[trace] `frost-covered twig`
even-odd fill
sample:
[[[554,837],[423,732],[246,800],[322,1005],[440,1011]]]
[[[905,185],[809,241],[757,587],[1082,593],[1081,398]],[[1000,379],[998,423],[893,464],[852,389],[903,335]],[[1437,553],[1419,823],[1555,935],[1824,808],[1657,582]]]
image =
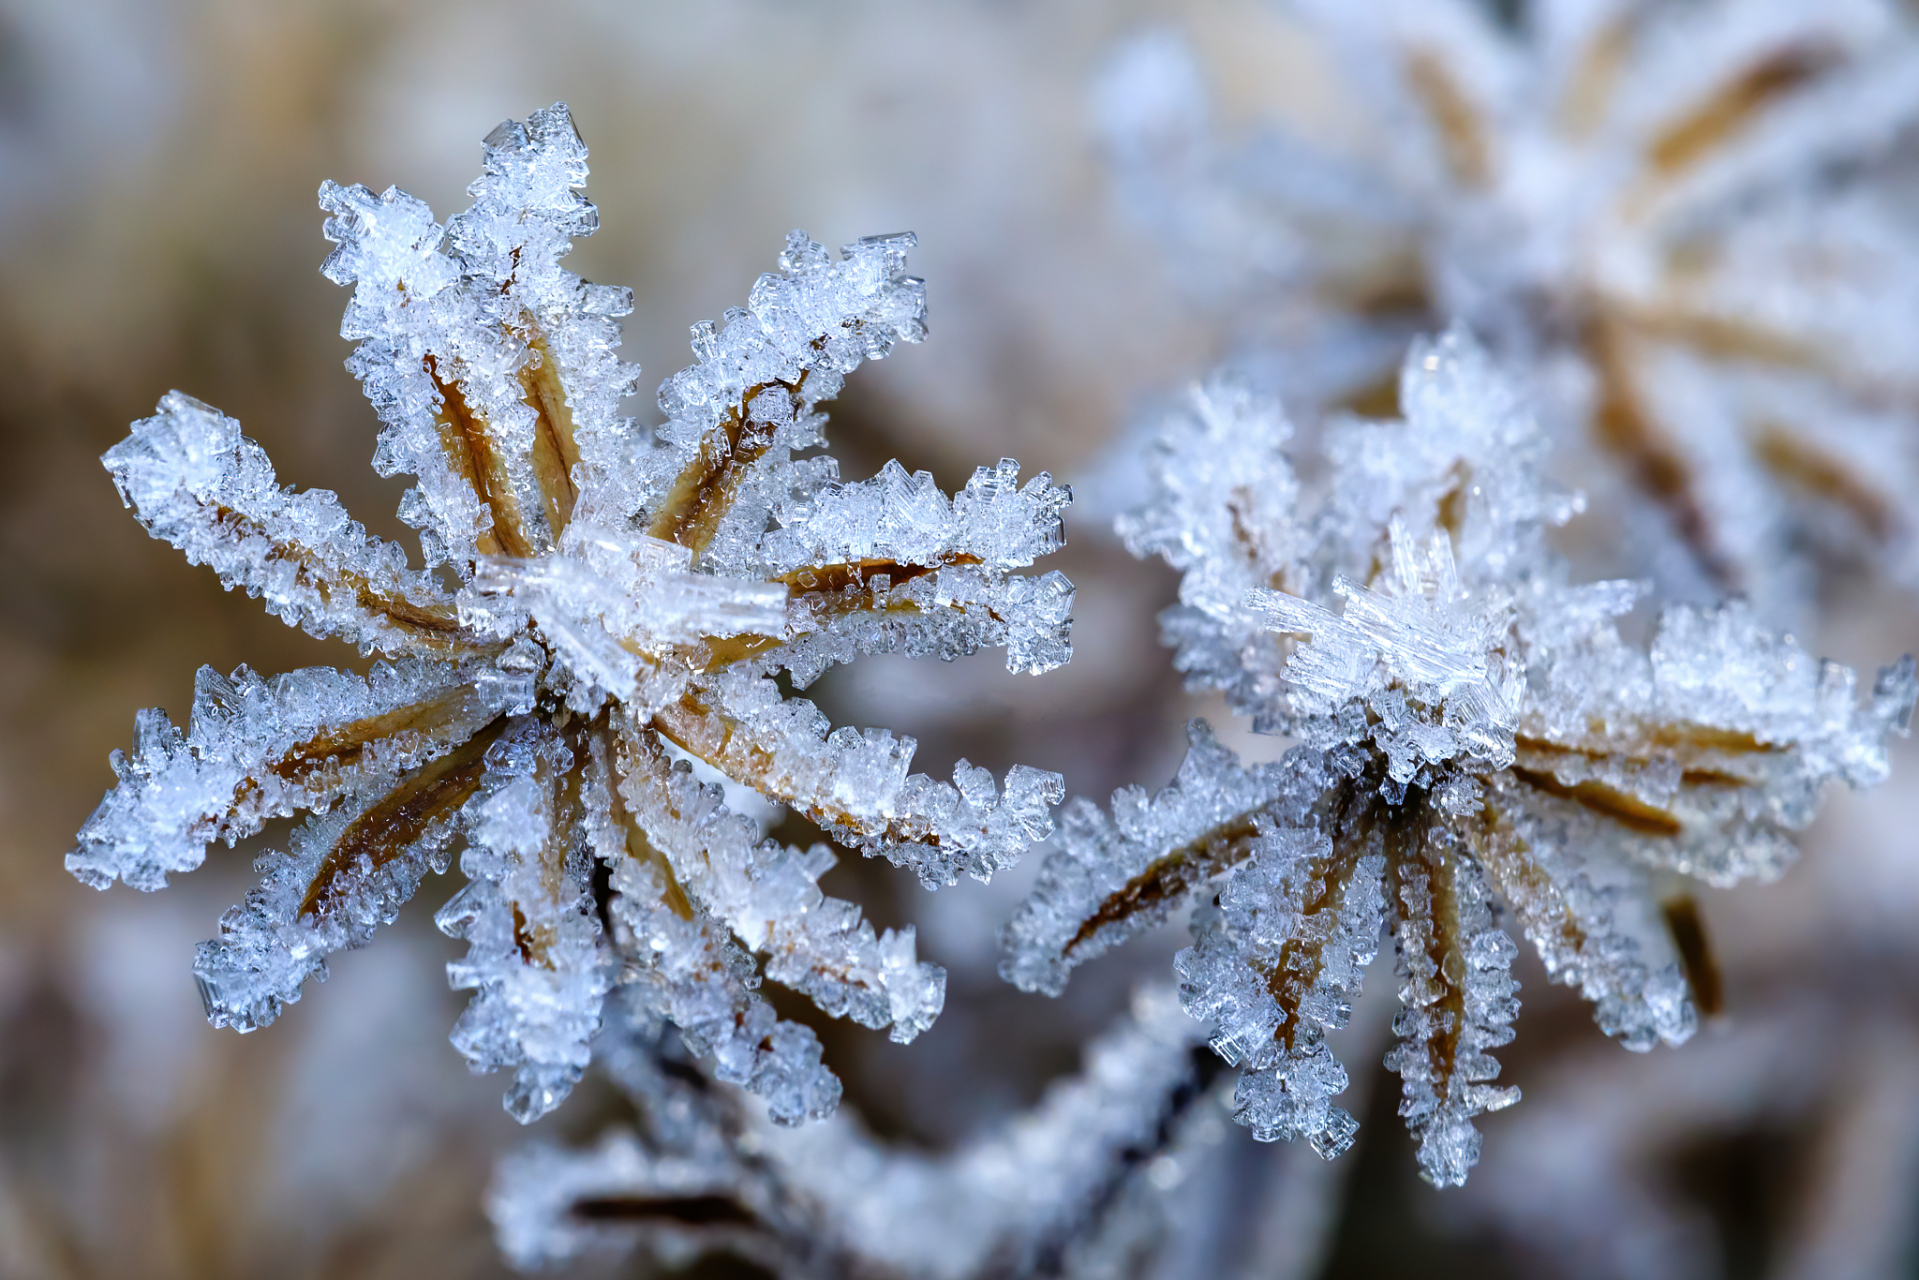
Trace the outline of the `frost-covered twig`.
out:
[[[1087,1048],[1082,1073],[1058,1083],[1029,1111],[941,1156],[888,1147],[842,1115],[803,1129],[779,1129],[687,1069],[672,1070],[672,1051],[643,1019],[613,1022],[606,1062],[641,1114],[638,1131],[612,1130],[586,1151],[536,1144],[502,1161],[488,1207],[506,1256],[522,1268],[555,1263],[589,1254],[642,1246],[669,1263],[720,1249],[738,1252],[793,1276],[875,1276],[941,1280],[1068,1273],[1070,1261],[1097,1249],[1124,1192],[1154,1160],[1179,1142],[1190,1112],[1207,1098],[1220,1064],[1202,1048],[1202,1031],[1164,986],[1136,991],[1130,1013]]]

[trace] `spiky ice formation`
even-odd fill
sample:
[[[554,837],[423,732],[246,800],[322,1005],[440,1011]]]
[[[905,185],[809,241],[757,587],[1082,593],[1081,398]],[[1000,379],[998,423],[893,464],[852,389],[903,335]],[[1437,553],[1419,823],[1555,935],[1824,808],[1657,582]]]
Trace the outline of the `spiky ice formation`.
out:
[[[1356,1123],[1329,1101],[1347,1082],[1324,1037],[1345,1022],[1384,923],[1396,940],[1402,1006],[1392,1055],[1425,1176],[1441,1186],[1462,1182],[1479,1151],[1473,1116],[1516,1100],[1487,1051],[1511,1039],[1514,946],[1499,920],[1516,922],[1553,976],[1593,1001],[1598,1025],[1635,1050],[1685,1040],[1696,1025],[1687,972],[1708,962],[1661,921],[1690,914],[1678,877],[1722,885],[1781,873],[1827,782],[1872,785],[1887,775],[1887,736],[1905,732],[1919,687],[1911,657],[1883,669],[1862,702],[1850,669],[1809,659],[1792,640],[1762,629],[1743,605],[1668,609],[1648,650],[1624,643],[1612,620],[1634,605],[1632,582],[1573,583],[1543,534],[1580,507],[1541,476],[1545,442],[1514,390],[1481,349],[1456,332],[1412,348],[1398,390],[1404,421],[1336,421],[1324,435],[1324,483],[1307,498],[1278,504],[1263,497],[1301,491],[1284,451],[1291,434],[1280,408],[1227,381],[1194,389],[1191,410],[1168,421],[1152,456],[1152,499],[1119,523],[1131,551],[1182,567],[1181,601],[1161,619],[1191,688],[1223,690],[1233,711],[1301,743],[1278,763],[1244,768],[1198,721],[1176,784],[1152,798],[1134,787],[1115,795],[1110,816],[1085,800],[1072,801],[1035,891],[1004,931],[1003,975],[1025,988],[1057,992],[1073,967],[1195,900],[1194,944],[1176,960],[1186,1009],[1213,1024],[1213,1048],[1243,1069],[1236,1112],[1262,1138],[1303,1136],[1328,1157],[1349,1145]]]
[[[1523,376],[1561,444],[1601,463],[1609,519],[1663,586],[1701,600],[1742,593],[1776,626],[1806,619],[1820,568],[1858,563],[1889,580],[1919,588],[1919,452],[1915,451],[1913,327],[1903,319],[1919,296],[1919,243],[1904,212],[1904,148],[1919,115],[1919,28],[1888,0],[1809,5],[1790,0],[1528,0],[1511,7],[1461,0],[1313,1],[1290,6],[1335,65],[1377,143],[1366,155],[1329,154],[1295,135],[1228,143],[1211,130],[1202,78],[1192,56],[1166,33],[1137,40],[1116,57],[1101,88],[1102,115],[1124,199],[1177,247],[1183,274],[1242,288],[1247,336],[1283,334],[1303,394],[1374,407],[1390,403],[1391,371],[1412,332],[1464,320]]]
[[[945,975],[917,958],[912,928],[883,934],[816,885],[833,855],[771,842],[667,754],[675,749],[937,885],[1004,867],[1049,830],[1058,777],[1016,766],[1002,783],[962,760],[952,785],[909,773],[912,740],[840,728],[774,683],[783,668],[801,688],[832,664],[887,650],[948,658],[1003,645],[1012,670],[1043,671],[1067,659],[1071,584],[1017,573],[1061,544],[1060,512],[1071,496],[1042,475],[1020,486],[1013,461],[982,468],[953,500],[893,464],[872,480],[841,484],[830,456],[793,457],[825,443],[820,406],[859,364],[923,337],[923,285],[903,272],[911,235],[860,240],[835,257],[799,233],[723,325],[694,327],[695,363],[661,388],[665,422],[649,433],[616,414],[639,374],[616,355],[629,292],[585,283],[558,264],[598,216],[581,192],[587,155],[563,104],[489,134],[472,207],[443,225],[406,193],[324,184],[329,279],[354,288],[342,332],[359,343],[349,363],[383,422],[375,467],[416,477],[400,508],[452,589],[350,520],[331,493],[282,490],[262,450],[219,412],[175,392],[103,460],[145,526],[297,626],[386,655],[366,678],[321,668],[273,678],[201,671],[186,732],[153,710],[66,863],[85,883],[154,889],[201,862],[208,842],[253,836],[272,818],[311,814],[195,961],[210,1020],[247,1031],[272,1022],[334,951],[362,943],[457,852],[468,883],[435,918],[471,948],[449,977],[475,994],[452,1038],[476,1069],[512,1069],[507,1108],[525,1122],[555,1107],[582,1073],[609,988],[627,987],[786,1123],[831,1111],[840,1093],[810,1029],[779,1021],[755,989],[763,976],[803,992],[827,1011],[910,1040],[939,1013]],[[607,869],[611,901],[595,900],[595,867]]]

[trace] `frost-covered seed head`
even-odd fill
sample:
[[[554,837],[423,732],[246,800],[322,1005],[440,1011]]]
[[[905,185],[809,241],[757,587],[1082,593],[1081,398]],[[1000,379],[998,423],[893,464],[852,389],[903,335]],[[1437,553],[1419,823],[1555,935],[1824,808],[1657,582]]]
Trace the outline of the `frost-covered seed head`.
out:
[[[805,994],[824,1010],[910,1041],[941,1011],[944,971],[917,959],[912,929],[883,933],[817,886],[833,855],[782,846],[724,804],[722,780],[797,810],[846,845],[914,869],[930,886],[993,873],[1049,832],[1058,776],[1016,766],[1003,782],[961,760],[952,785],[908,772],[915,744],[880,730],[838,729],[774,682],[782,669],[802,688],[828,666],[880,651],[949,658],[1000,645],[1012,670],[1043,672],[1069,657],[1070,582],[1018,572],[1060,545],[1065,490],[1002,459],[952,498],[892,463],[871,481],[840,483],[830,456],[793,457],[824,443],[821,406],[859,365],[924,337],[924,286],[904,271],[911,235],[867,238],[834,255],[798,232],[722,327],[695,327],[696,363],[661,386],[665,422],[648,431],[618,413],[639,375],[616,355],[631,293],[585,283],[559,265],[574,238],[597,228],[581,139],[563,103],[491,132],[470,208],[443,224],[404,191],[323,185],[328,279],[354,288],[341,332],[358,343],[349,363],[382,422],[375,468],[416,477],[400,513],[420,534],[427,571],[350,520],[331,493],[282,490],[263,451],[220,412],[175,392],[103,460],[145,527],[305,630],[384,655],[366,677],[320,668],[273,678],[201,671],[186,731],[152,710],[66,863],[83,882],[152,888],[276,818],[309,814],[194,963],[210,1020],[246,1031],[270,1024],[338,949],[361,945],[456,854],[467,883],[434,917],[470,947],[448,978],[474,995],[451,1038],[475,1069],[512,1069],[505,1107],[524,1123],[554,1108],[580,1077],[611,991],[675,1026],[719,1079],[754,1090],[783,1124],[830,1113],[840,1094],[811,1029],[779,1020],[755,988],[766,977]]]
[[[1175,962],[1184,1007],[1211,1027],[1212,1048],[1242,1071],[1234,1113],[1260,1139],[1305,1137],[1326,1157],[1350,1145],[1356,1122],[1329,1101],[1348,1081],[1324,1037],[1345,1022],[1384,926],[1394,935],[1401,1005],[1392,1054],[1424,1176],[1442,1187],[1463,1181],[1480,1148],[1472,1117],[1516,1101],[1488,1051],[1508,1041],[1517,1007],[1508,921],[1530,938],[1552,978],[1580,988],[1602,1028],[1636,1050],[1686,1040],[1696,1025],[1684,955],[1667,931],[1652,883],[1675,872],[1718,885],[1782,872],[1826,782],[1869,785],[1885,777],[1887,736],[1905,732],[1919,687],[1910,657],[1884,669],[1863,701],[1849,669],[1815,662],[1741,606],[1668,609],[1648,650],[1624,643],[1612,620],[1633,607],[1637,583],[1575,583],[1543,534],[1581,506],[1543,478],[1544,439],[1511,382],[1460,331],[1414,345],[1400,376],[1401,421],[1334,421],[1322,435],[1324,483],[1301,485],[1287,452],[1293,434],[1278,406],[1216,379],[1168,422],[1151,454],[1151,495],[1118,525],[1134,554],[1158,553],[1184,572],[1180,600],[1161,620],[1190,688],[1217,689],[1258,728],[1300,743],[1278,763],[1246,768],[1197,720],[1177,780],[1156,796],[1128,787],[1107,811],[1073,800],[1035,891],[1003,932],[1002,974],[1025,989],[1058,992],[1072,968],[1193,902],[1193,943]]]

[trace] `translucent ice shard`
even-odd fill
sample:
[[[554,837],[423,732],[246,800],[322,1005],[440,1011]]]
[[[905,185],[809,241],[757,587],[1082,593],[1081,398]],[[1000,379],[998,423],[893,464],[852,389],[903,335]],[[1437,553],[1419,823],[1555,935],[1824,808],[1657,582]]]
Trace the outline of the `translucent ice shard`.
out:
[[[1069,658],[1071,583],[1020,572],[1061,545],[1066,490],[1001,459],[951,498],[893,464],[869,481],[841,485],[824,445],[822,406],[860,364],[924,337],[924,286],[904,271],[911,235],[868,238],[833,254],[799,233],[723,325],[694,327],[695,363],[660,388],[665,422],[649,431],[618,415],[639,374],[617,356],[629,292],[585,283],[559,263],[599,216],[582,193],[587,153],[563,103],[490,133],[469,209],[444,223],[405,192],[324,184],[329,279],[354,288],[341,332],[358,344],[349,363],[382,422],[376,469],[415,476],[400,513],[420,533],[427,571],[350,520],[331,494],[280,489],[264,454],[228,417],[175,392],[104,459],[125,501],[147,527],[299,627],[389,655],[365,677],[319,669],[273,678],[202,671],[184,733],[157,710],[140,714],[133,752],[114,756],[119,783],[85,825],[67,865],[84,882],[152,888],[275,818],[309,814],[194,963],[211,1020],[247,1031],[271,1023],[338,949],[360,945],[456,854],[467,882],[435,919],[469,946],[448,977],[473,995],[452,1039],[475,1069],[513,1072],[505,1106],[524,1123],[559,1105],[585,1068],[611,992],[672,1023],[723,1080],[751,1088],[787,1124],[831,1113],[841,1092],[810,1029],[778,1019],[756,987],[772,979],[827,1010],[910,1041],[940,1013],[945,974],[918,959],[912,929],[877,933],[856,908],[819,891],[832,852],[782,847],[667,757],[669,746],[817,822],[847,847],[887,857],[934,885],[994,873],[1050,832],[1058,776],[1017,766],[1002,780],[962,760],[950,785],[907,772],[914,744],[879,730],[838,729],[775,681],[783,670],[802,688],[828,665],[887,650],[950,658],[1001,645],[1013,670],[1044,671]]]

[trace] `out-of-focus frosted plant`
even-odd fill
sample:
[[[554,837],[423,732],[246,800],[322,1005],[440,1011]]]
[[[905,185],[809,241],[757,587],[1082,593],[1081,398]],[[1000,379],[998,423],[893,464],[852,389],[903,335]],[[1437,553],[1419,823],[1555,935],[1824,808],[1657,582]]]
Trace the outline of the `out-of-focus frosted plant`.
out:
[[[1614,514],[1667,585],[1701,599],[1744,593],[1768,621],[1803,622],[1819,567],[1859,562],[1909,587],[1919,586],[1919,420],[1914,419],[1919,247],[1912,230],[1909,134],[1919,110],[1919,43],[1908,15],[1888,0],[1708,0],[1525,0],[1514,6],[1467,0],[1296,0],[1288,6],[1323,42],[1376,139],[1365,156],[1333,156],[1291,136],[1242,146],[1216,137],[1197,63],[1164,33],[1128,45],[1099,86],[1098,107],[1126,202],[1178,248],[1182,276],[1255,283],[1259,310],[1317,349],[1312,375],[1330,398],[1384,406],[1409,335],[1462,321],[1523,374],[1560,444],[1606,460],[1634,509]]]
[[[953,499],[892,463],[869,481],[840,483],[817,410],[861,362],[923,337],[923,285],[902,271],[911,235],[863,239],[835,257],[797,231],[742,308],[692,330],[696,362],[661,385],[662,424],[648,432],[617,413],[639,372],[615,354],[631,292],[582,282],[558,261],[598,215],[581,193],[587,155],[563,103],[493,131],[470,209],[443,224],[407,193],[324,184],[329,279],[355,287],[342,334],[360,343],[349,363],[383,422],[375,469],[416,476],[400,515],[421,534],[426,570],[352,521],[330,493],[280,489],[264,453],[221,413],[174,392],[103,460],[144,525],[296,626],[384,655],[367,676],[316,668],[271,678],[201,669],[185,733],[158,710],[140,713],[133,752],[113,757],[119,783],[87,822],[66,865],[86,883],[152,889],[277,817],[311,813],[195,960],[209,1019],[247,1031],[270,1024],[335,950],[361,945],[459,848],[468,883],[435,918],[471,948],[449,977],[475,994],[452,1039],[475,1069],[512,1069],[507,1110],[525,1122],[555,1107],[582,1074],[609,989],[622,989],[786,1123],[831,1112],[841,1092],[810,1029],[777,1019],[755,989],[763,976],[802,992],[824,1010],[910,1041],[940,1012],[944,972],[916,959],[912,928],[878,936],[853,905],[823,896],[816,883],[834,855],[770,842],[691,766],[803,813],[848,846],[914,869],[928,886],[990,875],[1048,832],[1058,777],[1016,766],[1003,785],[962,760],[951,785],[907,773],[914,744],[883,731],[838,729],[774,681],[781,670],[801,689],[829,667],[875,651],[950,658],[998,644],[1013,671],[1044,671],[1068,658],[1069,582],[1014,572],[1059,546],[1066,493],[1042,475],[1020,487],[1014,462],[981,468]]]
[[[497,1171],[488,1207],[505,1255],[527,1269],[640,1246],[670,1265],[707,1252],[733,1251],[790,1276],[879,1276],[953,1280],[996,1275],[1128,1273],[1100,1263],[1152,1251],[1163,1224],[1143,1224],[1133,1191],[1158,1160],[1191,1140],[1192,1122],[1213,1100],[1210,1084],[1221,1068],[1170,989],[1148,985],[1135,993],[1130,1013],[1087,1047],[1084,1071],[1054,1085],[1034,1108],[942,1155],[883,1144],[842,1113],[819,1125],[781,1129],[683,1064],[656,1019],[610,1016],[600,1061],[634,1102],[639,1128],[610,1130],[589,1150],[569,1151],[541,1143],[504,1159]]]
[[[1461,1183],[1479,1154],[1473,1116],[1517,1100],[1488,1051],[1508,1042],[1517,1008],[1507,916],[1534,945],[1549,974],[1592,1000],[1599,1025],[1634,1050],[1684,1041],[1718,996],[1685,877],[1720,885],[1782,873],[1826,783],[1873,784],[1887,774],[1886,737],[1906,729],[1919,686],[1910,657],[1882,670],[1862,704],[1851,669],[1810,659],[1792,639],[1765,631],[1745,605],[1667,608],[1648,649],[1623,642],[1613,620],[1633,608],[1639,588],[1626,580],[1575,584],[1544,536],[1582,506],[1541,476],[1546,442],[1514,386],[1458,331],[1412,347],[1397,390],[1404,421],[1337,420],[1325,430],[1320,485],[1303,484],[1285,450],[1292,430],[1278,406],[1224,379],[1194,390],[1189,410],[1168,420],[1151,459],[1151,500],[1118,522],[1129,549],[1182,570],[1180,601],[1161,621],[1190,687],[1217,690],[1259,730],[1299,742],[1279,763],[1245,767],[1197,720],[1176,783],[1156,796],[1129,787],[1106,810],[1075,799],[1034,892],[1005,930],[1002,973],[1024,988],[1058,993],[1072,968],[1194,903],[1193,944],[1175,961],[1185,1009],[1212,1025],[1212,1048],[1242,1069],[1235,1115],[1261,1139],[1305,1137],[1328,1158],[1347,1148],[1357,1124],[1330,1100],[1348,1081],[1325,1036],[1344,1023],[1385,927],[1395,937],[1401,1009],[1391,1054],[1424,1177],[1441,1186]]]

